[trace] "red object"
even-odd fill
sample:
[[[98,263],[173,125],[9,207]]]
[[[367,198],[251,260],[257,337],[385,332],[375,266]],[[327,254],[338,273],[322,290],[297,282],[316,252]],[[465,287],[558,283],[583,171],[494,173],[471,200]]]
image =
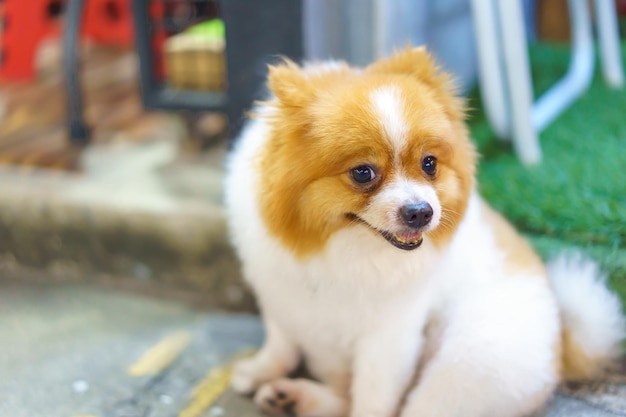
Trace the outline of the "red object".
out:
[[[34,60],[38,48],[42,40],[48,37],[58,37],[61,32],[59,16],[66,0],[4,0],[3,9],[4,26],[0,45],[2,49],[2,62],[0,66],[0,80],[32,79],[35,75]],[[87,0],[82,22],[81,39],[89,39],[99,43],[131,47],[134,37],[130,4],[130,0]]]
[[[99,43],[118,45],[128,47],[132,45],[134,33],[132,23],[132,14],[130,6],[130,0],[87,0],[83,23],[82,36]]]
[[[5,0],[3,7],[3,30],[1,44],[2,64],[0,68],[0,79],[31,79],[34,75],[34,57],[40,42],[44,38],[58,32],[58,26],[56,20],[49,15],[51,0],[31,0],[27,2],[22,0]]]
[[[165,77],[165,64],[164,49],[167,38],[167,33],[161,26],[154,29],[152,35],[153,67],[155,78],[162,81]],[[163,1],[153,2],[150,5],[149,10],[150,18],[154,21],[161,21],[164,19],[165,9]]]

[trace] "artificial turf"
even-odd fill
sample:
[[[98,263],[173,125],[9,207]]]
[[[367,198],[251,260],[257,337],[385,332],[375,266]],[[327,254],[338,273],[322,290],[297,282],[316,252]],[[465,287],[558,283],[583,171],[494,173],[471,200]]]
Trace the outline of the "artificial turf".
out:
[[[482,157],[479,172],[480,189],[487,200],[509,218],[531,241],[546,259],[563,250],[581,249],[599,262],[609,276],[612,287],[626,300],[626,89],[612,90],[604,82],[597,61],[595,77],[589,90],[556,120],[540,134],[543,157],[541,164],[530,167],[523,166],[514,154],[511,144],[496,139],[485,118],[478,93],[470,97],[470,127]],[[531,47],[530,54],[532,74],[536,97],[565,73],[569,62],[569,50],[566,46],[537,44]],[[621,49],[626,58],[626,43]]]

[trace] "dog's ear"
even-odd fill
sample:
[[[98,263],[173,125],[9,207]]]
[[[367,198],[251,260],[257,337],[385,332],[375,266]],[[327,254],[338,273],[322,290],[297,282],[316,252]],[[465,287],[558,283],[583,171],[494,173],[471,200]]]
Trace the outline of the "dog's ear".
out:
[[[367,71],[379,73],[415,74],[421,67],[432,67],[433,61],[424,46],[416,47],[408,46],[401,50],[395,49],[390,56],[381,58],[368,66]]]
[[[413,76],[429,86],[449,92],[454,92],[454,83],[452,77],[441,70],[433,56],[428,52],[424,46],[414,48],[409,46],[401,50],[396,50],[391,56],[380,59],[367,67],[367,71],[374,73],[403,74]]]
[[[312,98],[314,94],[314,90],[311,81],[297,64],[292,61],[285,59],[281,64],[269,66],[268,87],[282,105],[295,108],[300,108],[305,106]]]
[[[395,51],[391,56],[378,60],[366,68],[367,72],[379,74],[401,74],[413,77],[431,88],[448,113],[452,116],[454,120],[461,120],[465,118],[466,105],[465,100],[457,95],[457,89],[454,77],[442,69],[437,63],[434,57],[428,52],[424,46],[413,48],[409,46],[404,49]]]

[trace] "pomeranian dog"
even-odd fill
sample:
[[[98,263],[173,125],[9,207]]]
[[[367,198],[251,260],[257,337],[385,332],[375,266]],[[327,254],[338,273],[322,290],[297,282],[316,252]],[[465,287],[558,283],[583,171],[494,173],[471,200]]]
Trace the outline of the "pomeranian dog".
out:
[[[301,67],[289,61],[270,67],[268,85],[272,98],[258,104],[229,159],[225,193],[232,240],[243,265],[243,274],[256,294],[266,329],[266,341],[257,354],[236,364],[231,385],[238,393],[254,394],[254,401],[267,412],[302,417],[501,417],[526,415],[543,405],[561,380],[593,378],[617,353],[625,329],[619,300],[606,287],[595,265],[578,257],[560,257],[545,268],[539,257],[509,223],[480,198],[475,185],[477,155],[465,125],[465,101],[455,95],[452,78],[440,69],[424,48],[404,49],[361,70],[336,61]],[[313,379],[288,378],[303,360]]]

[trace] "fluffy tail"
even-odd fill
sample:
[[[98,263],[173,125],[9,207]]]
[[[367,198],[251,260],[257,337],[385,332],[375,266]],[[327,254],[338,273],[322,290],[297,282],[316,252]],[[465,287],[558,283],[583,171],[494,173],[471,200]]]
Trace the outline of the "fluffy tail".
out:
[[[562,378],[566,380],[592,379],[603,367],[620,354],[620,344],[626,334],[626,321],[623,315],[619,298],[606,287],[606,277],[600,273],[599,269],[595,263],[578,255],[562,255],[548,264],[549,276],[560,308],[562,325]]]

